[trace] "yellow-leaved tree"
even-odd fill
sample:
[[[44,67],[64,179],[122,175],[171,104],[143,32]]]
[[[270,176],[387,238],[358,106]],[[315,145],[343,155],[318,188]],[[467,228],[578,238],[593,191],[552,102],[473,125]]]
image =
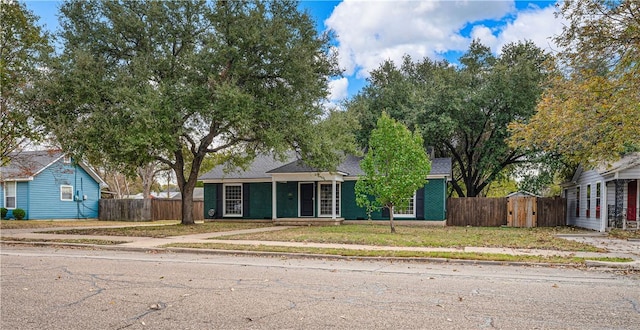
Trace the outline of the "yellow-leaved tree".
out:
[[[555,62],[550,65],[551,74],[534,116],[527,120],[515,123],[509,126],[513,133],[512,144],[558,154],[571,164],[594,164],[595,162],[613,160],[625,153],[639,150],[640,146],[640,2],[634,0],[616,1],[599,0],[595,1],[574,1],[561,4],[559,15],[563,16],[568,22],[563,31],[555,40],[562,50],[555,57]]]

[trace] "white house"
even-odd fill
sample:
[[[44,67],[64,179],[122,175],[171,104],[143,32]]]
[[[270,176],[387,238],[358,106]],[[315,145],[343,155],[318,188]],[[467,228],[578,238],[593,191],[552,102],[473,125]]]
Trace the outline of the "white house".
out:
[[[567,201],[567,224],[603,232],[608,228],[638,229],[640,197],[638,193],[640,189],[640,153],[630,153],[615,163],[602,165],[590,170],[578,169],[571,182],[564,184],[563,194]]]

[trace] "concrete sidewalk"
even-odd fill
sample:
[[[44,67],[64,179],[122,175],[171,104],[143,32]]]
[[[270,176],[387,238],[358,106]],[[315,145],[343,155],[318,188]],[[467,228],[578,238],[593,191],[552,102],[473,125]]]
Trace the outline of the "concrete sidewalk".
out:
[[[460,252],[517,255],[544,256],[560,256],[590,258],[615,257],[633,259],[633,262],[621,263],[600,262],[598,261],[588,262],[588,265],[630,268],[640,270],[640,241],[626,241],[613,239],[600,235],[587,235],[562,237],[562,238],[575,240],[608,250],[606,253],[527,249],[475,247],[451,248],[425,247],[403,247],[324,243],[242,240],[227,240],[218,238],[234,235],[284,230],[292,227],[286,226],[258,228],[168,237],[161,238],[120,236],[68,235],[44,233],[41,231],[47,231],[94,228],[90,227],[31,229],[10,229],[2,231],[3,242],[10,242],[11,238],[35,240],[78,239],[92,239],[125,242],[117,245],[109,245],[108,249],[116,249],[120,248],[128,250],[137,249],[162,249],[165,245],[175,243],[220,243],[232,245],[239,245],[297,247],[382,251],[448,252]],[[91,245],[98,248],[104,248],[106,245]]]

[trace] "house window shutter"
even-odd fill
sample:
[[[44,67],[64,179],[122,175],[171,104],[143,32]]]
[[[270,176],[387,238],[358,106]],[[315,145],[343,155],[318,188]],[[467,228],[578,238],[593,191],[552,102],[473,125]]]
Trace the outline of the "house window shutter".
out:
[[[222,183],[217,183],[219,184],[215,184],[216,188],[216,209],[215,218],[220,219],[222,218],[223,206],[223,187]]]
[[[425,201],[424,196],[424,188],[417,189],[415,203],[416,219],[423,220],[425,219],[424,208]]]
[[[250,206],[249,200],[250,192],[249,194],[250,184],[248,183],[244,183],[243,186],[243,198],[242,196],[243,202],[242,200],[243,204],[242,206],[243,210],[243,217],[248,218],[249,216],[249,204]]]

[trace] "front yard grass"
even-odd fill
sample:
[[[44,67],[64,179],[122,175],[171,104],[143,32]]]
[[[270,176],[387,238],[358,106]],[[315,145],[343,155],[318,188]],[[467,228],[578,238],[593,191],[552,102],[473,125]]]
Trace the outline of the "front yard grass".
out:
[[[173,236],[177,236],[228,231],[273,226],[269,223],[265,223],[213,222],[205,222],[194,225],[185,226],[180,224],[156,226],[144,226],[120,228],[92,228],[80,229],[58,230],[50,232],[55,234],[78,235],[120,236],[163,238]]]
[[[396,226],[397,234],[391,234],[388,226],[384,225],[364,224],[360,225],[351,225],[316,227],[298,227],[280,231],[266,232],[219,237],[213,239],[253,240],[353,244],[384,246],[413,247],[444,247],[451,248],[474,247],[486,247],[553,250],[566,251],[605,252],[602,250],[590,245],[555,237],[556,234],[567,233],[579,233],[583,231],[570,228],[522,228],[492,227],[435,227],[413,226]]]
[[[640,230],[627,230],[617,229],[613,229],[609,232],[609,236],[614,238],[623,239],[640,239]]]
[[[172,224],[176,224],[180,221],[172,220],[165,220],[150,222],[136,222],[114,221],[83,220],[0,220],[0,229],[37,229],[42,228],[65,227],[88,227],[111,226],[123,226],[146,225],[153,224],[157,225]]]
[[[584,265],[586,260],[594,260],[612,262],[632,262],[631,258],[612,258],[608,257],[592,258],[587,258],[568,256],[544,256],[499,254],[464,252],[433,252],[411,251],[375,250],[359,250],[335,248],[293,247],[277,246],[255,245],[212,243],[173,243],[162,246],[166,247],[208,249],[235,251],[252,251],[269,252],[292,253],[302,253],[320,255],[333,255],[349,257],[391,257],[406,258],[410,257],[417,258],[434,258],[510,262],[544,263],[559,264],[571,264]]]
[[[1,240],[4,241],[10,241],[31,243],[32,242],[46,242],[63,243],[82,244],[105,245],[119,245],[117,244],[129,243],[126,241],[108,240],[94,239],[51,239],[29,238],[2,237]]]

